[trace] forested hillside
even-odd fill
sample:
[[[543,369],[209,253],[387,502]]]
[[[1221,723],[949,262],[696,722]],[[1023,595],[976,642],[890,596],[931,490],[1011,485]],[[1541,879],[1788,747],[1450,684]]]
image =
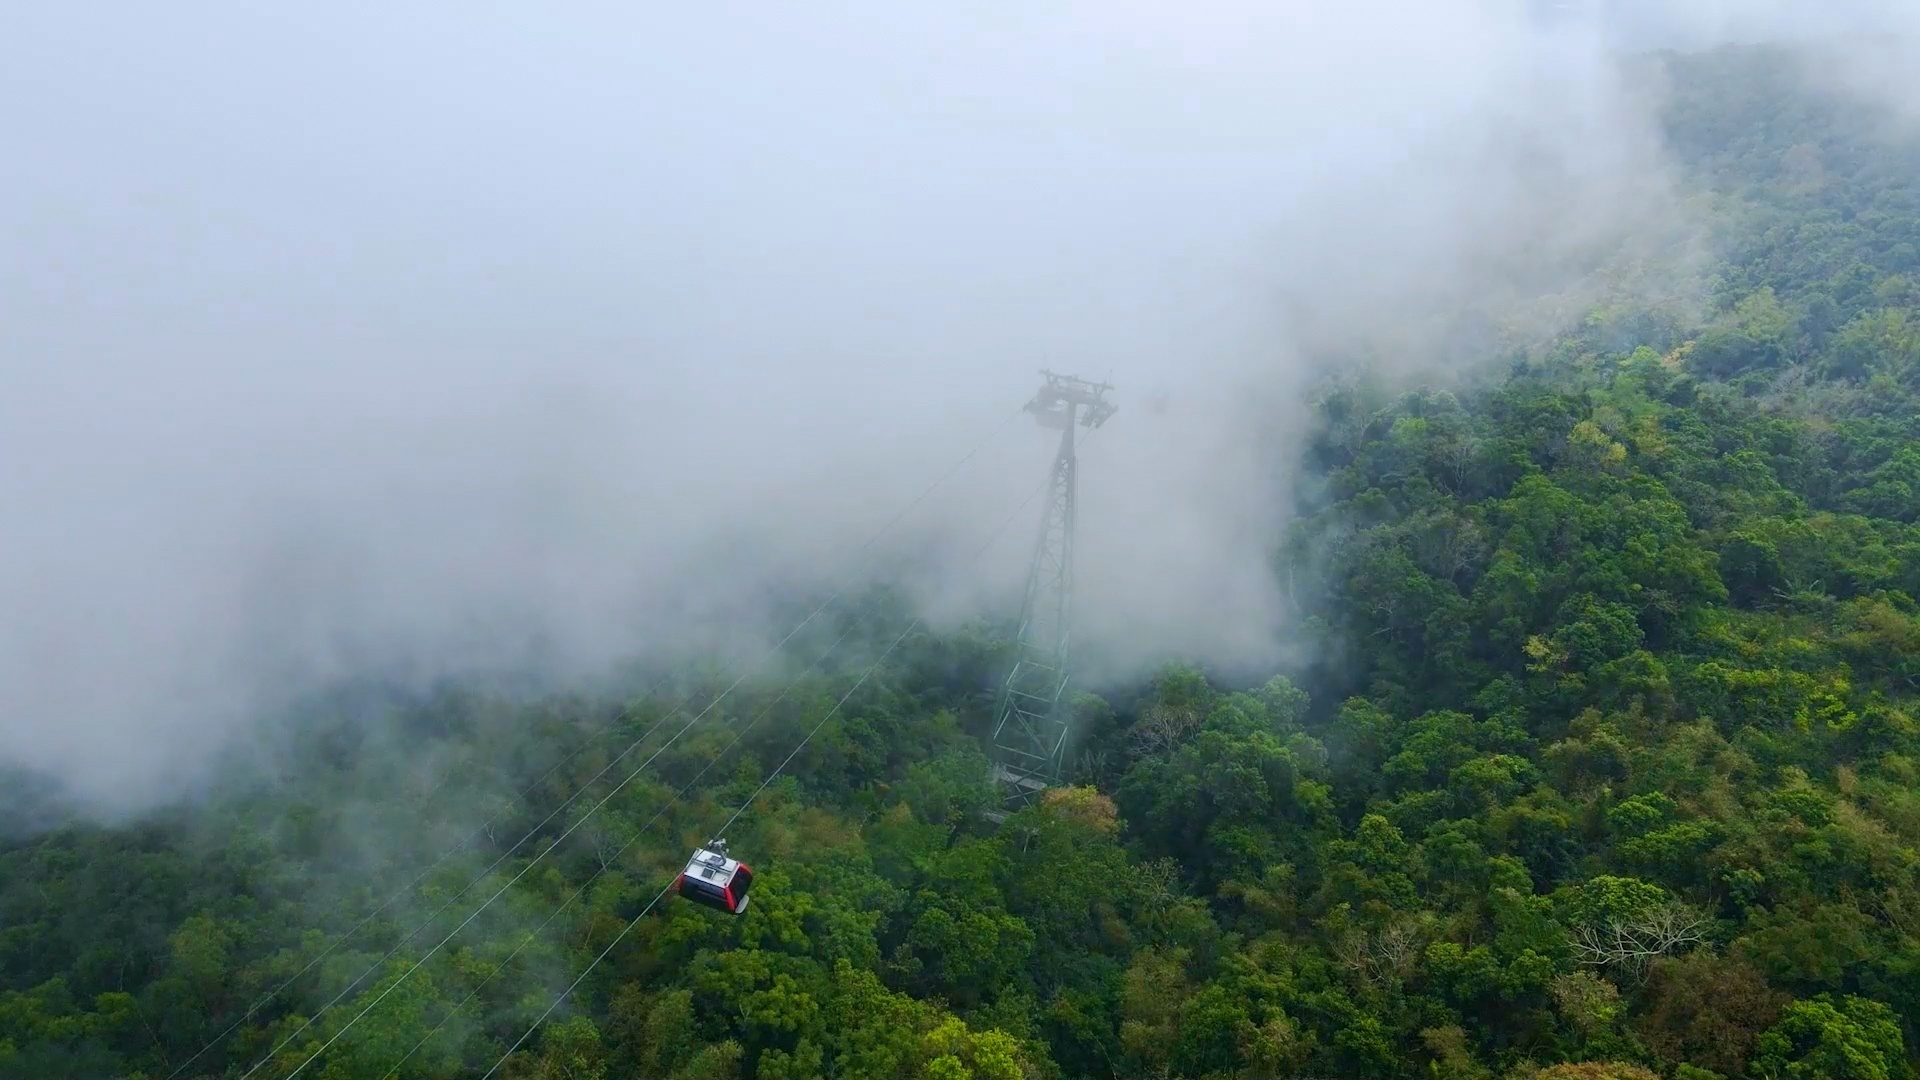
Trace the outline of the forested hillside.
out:
[[[1673,61],[1672,150],[1715,228],[1705,319],[1609,305],[1547,349],[1493,357],[1455,382],[1416,389],[1360,378],[1325,390],[1296,523],[1273,561],[1317,661],[1257,686],[1220,686],[1195,667],[1079,700],[1081,782],[994,826],[980,738],[1004,650],[995,634],[913,635],[889,653],[909,616],[883,594],[840,609],[789,646],[801,665],[826,660],[792,692],[744,689],[616,786],[719,690],[724,677],[676,671],[630,701],[516,704],[457,689],[364,722],[365,706],[338,703],[301,722],[276,774],[131,825],[68,824],[0,847],[0,1077],[480,1077],[563,1078],[1016,1078],[1021,1077],[1906,1078],[1920,1061],[1920,148],[1857,104],[1812,93],[1774,55],[1732,50]],[[825,724],[728,836],[758,873],[749,910],[737,919],[672,899],[647,907],[686,859],[823,718]],[[603,951],[606,956],[516,1052],[507,1051]]]

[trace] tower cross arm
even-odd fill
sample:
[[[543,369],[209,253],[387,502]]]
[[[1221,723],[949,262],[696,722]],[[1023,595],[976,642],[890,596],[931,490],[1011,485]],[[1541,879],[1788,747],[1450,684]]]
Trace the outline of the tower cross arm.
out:
[[[1090,428],[1097,428],[1115,413],[1116,407],[1104,396],[1114,388],[1107,384],[1042,370],[1041,374],[1045,382],[1026,407],[1049,426],[1059,426],[1064,419],[1071,418]]]

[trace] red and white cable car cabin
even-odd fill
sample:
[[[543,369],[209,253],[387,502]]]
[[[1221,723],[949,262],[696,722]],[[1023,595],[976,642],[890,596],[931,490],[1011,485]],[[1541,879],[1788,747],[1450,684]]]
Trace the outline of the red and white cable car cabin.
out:
[[[696,903],[732,914],[742,913],[748,905],[748,893],[753,877],[750,867],[728,856],[723,842],[715,842],[696,851],[676,881],[676,889],[681,896]]]

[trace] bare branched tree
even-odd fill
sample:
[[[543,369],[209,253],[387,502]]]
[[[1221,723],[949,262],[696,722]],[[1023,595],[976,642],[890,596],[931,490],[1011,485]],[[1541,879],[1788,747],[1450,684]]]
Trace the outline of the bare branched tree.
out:
[[[1443,551],[1446,578],[1453,579],[1476,567],[1484,561],[1490,549],[1484,529],[1472,519],[1461,518],[1448,533]]]
[[[1411,975],[1415,964],[1421,955],[1425,945],[1425,936],[1420,926],[1409,920],[1402,919],[1394,922],[1373,936],[1371,953],[1374,969],[1383,977],[1404,979]]]
[[[1384,624],[1373,632],[1373,636],[1394,633],[1394,621],[1400,602],[1399,594],[1389,593],[1375,601],[1371,614],[1378,616]]]
[[[1331,951],[1338,964],[1362,980],[1371,981],[1369,962],[1369,933],[1356,930],[1343,934],[1332,942]]]
[[[1470,436],[1463,435],[1450,440],[1443,451],[1443,460],[1452,470],[1452,492],[1457,495],[1464,489],[1466,475],[1478,457],[1481,448],[1479,441]]]
[[[1141,924],[1148,929],[1157,932],[1165,928],[1168,913],[1179,905],[1184,896],[1180,886],[1178,862],[1170,857],[1138,864],[1137,873],[1137,916]]]
[[[591,844],[596,862],[601,873],[611,869],[617,857],[627,846],[625,838],[617,834],[616,830],[607,828],[590,829]]]
[[[1146,708],[1133,725],[1130,734],[1136,754],[1140,756],[1151,756],[1172,750],[1198,729],[1203,719],[1198,708],[1190,703],[1171,704],[1159,702]]]
[[[1611,968],[1636,981],[1643,977],[1654,959],[1680,951],[1702,942],[1707,921],[1704,916],[1682,904],[1672,903],[1658,906],[1630,918],[1610,920],[1604,924],[1580,926],[1570,933],[1570,942],[1577,961],[1590,966]]]
[[[1410,977],[1425,947],[1428,936],[1425,922],[1415,917],[1400,917],[1377,931],[1351,931],[1333,944],[1334,957],[1346,968],[1368,983],[1385,984]]]

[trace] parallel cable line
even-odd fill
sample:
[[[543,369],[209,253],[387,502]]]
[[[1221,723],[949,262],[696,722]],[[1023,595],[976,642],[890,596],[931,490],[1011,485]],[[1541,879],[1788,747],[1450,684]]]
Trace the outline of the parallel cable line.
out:
[[[588,965],[565,990],[561,992],[534,1023],[522,1034],[481,1079],[488,1080],[556,1009],[592,972],[672,888],[671,879]],[[772,772],[728,821],[729,827],[813,737],[867,681],[874,672],[908,635],[919,627],[921,620],[916,618],[909,625],[807,734],[777,769]],[[725,833],[725,826],[718,832]]]
[[[506,813],[548,782],[599,738],[639,712],[640,707],[676,674],[670,671],[647,687],[636,702],[593,731],[541,777],[517,795],[509,799],[482,825],[443,853],[404,886],[389,896],[354,926],[329,944],[292,975],[254,1001],[244,1014],[169,1074],[168,1080],[176,1080],[190,1065],[227,1038],[256,1014],[260,1008],[283,992],[368,925],[479,836],[484,836]],[[391,949],[381,960],[357,977],[320,1012],[348,994],[393,954]],[[423,804],[450,781],[453,774],[450,770],[421,798]],[[289,1039],[296,1038],[309,1025],[303,1024]],[[464,888],[454,899],[468,891]],[[284,1042],[273,1053],[284,1047]]]
[[[617,794],[643,769],[655,759],[746,680],[748,674],[743,672],[726,688],[642,763],[584,815],[555,839],[512,878],[418,960],[412,964],[390,985],[290,1073],[283,1080],[291,1080],[318,1058],[399,986],[502,895]],[[967,451],[956,463],[924,489],[905,507],[896,514],[856,550],[856,555],[864,552],[878,541],[944,483],[959,471],[1014,421],[1025,410],[1016,410],[1005,418],[996,428]],[[842,596],[851,585],[844,582],[818,606],[766,653],[769,659],[780,651],[795,636]],[[594,783],[618,762],[624,759],[643,742],[653,728],[644,734],[617,757],[599,774],[530,833],[529,838]],[[320,1014],[316,1013],[303,1024],[300,1029],[258,1062],[241,1077],[245,1080],[274,1057],[299,1034],[307,1029]],[[505,854],[475,880],[475,885],[493,871],[506,857]],[[413,932],[416,934],[446,909],[445,905]],[[391,950],[369,970],[375,970],[394,954]],[[341,998],[337,997],[322,1009],[322,1014]],[[518,849],[518,842],[507,854]],[[464,895],[471,884],[458,895]],[[412,933],[401,943],[414,937]],[[722,672],[732,668],[730,663]]]
[[[642,771],[710,712],[750,676],[744,671],[718,696],[713,699],[603,797],[540,852],[420,958],[411,963],[399,977],[283,1079],[291,1080],[319,1057],[488,908],[626,787]],[[837,592],[785,636],[768,654],[774,655],[815,618],[837,597]],[[609,763],[608,769],[623,760],[644,742],[644,735]]]
[[[719,762],[807,676],[830,656],[852,633],[855,626],[849,626],[829,648],[784,688],[778,696],[764,707],[723,746],[692,779],[676,791],[606,862],[609,866],[623,855]],[[431,1030],[424,1036],[384,1076],[390,1078],[455,1016],[525,948],[561,914],[582,896],[607,871],[604,865],[583,883],[537,927],[527,933],[518,945]]]
[[[672,718],[677,710],[669,710],[617,757],[505,851],[491,864],[432,913],[415,929],[388,949],[384,954],[296,1029],[242,1075],[242,1080],[251,1076],[288,1046],[329,1010],[337,1004],[395,955],[400,949],[493,872],[524,844],[585,793],[628,754]]]
[[[923,620],[917,616],[909,624],[807,733],[782,762],[776,766],[714,835],[723,835],[744,813],[878,669],[906,638],[919,628]],[[550,1004],[527,1030],[523,1032],[481,1079],[489,1080],[559,1006],[659,903],[673,887],[671,879],[648,903]],[[1052,481],[1050,476],[1034,488],[968,561],[969,567],[984,556],[1019,514]],[[677,794],[668,807],[679,799]]]

